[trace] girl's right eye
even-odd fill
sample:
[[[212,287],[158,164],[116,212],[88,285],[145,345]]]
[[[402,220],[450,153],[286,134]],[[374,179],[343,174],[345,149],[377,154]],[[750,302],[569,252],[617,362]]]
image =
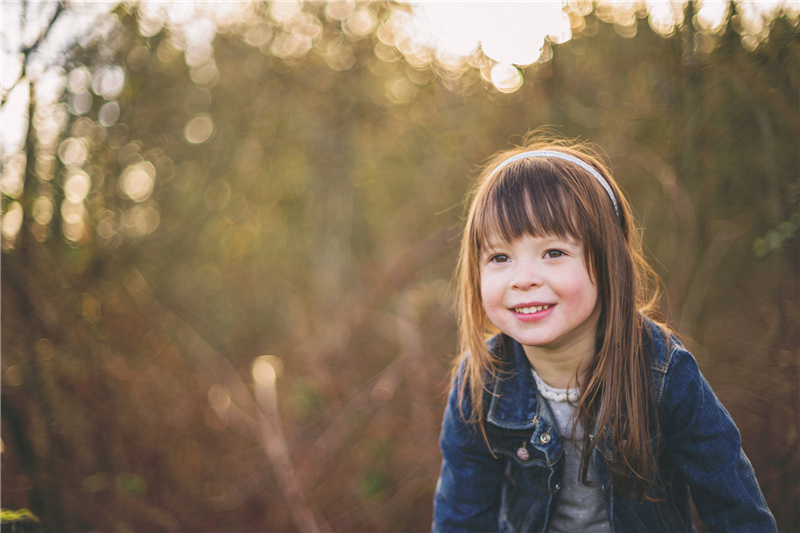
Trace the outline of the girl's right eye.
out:
[[[505,254],[496,254],[490,257],[489,262],[498,263],[504,263],[508,261],[509,257]]]

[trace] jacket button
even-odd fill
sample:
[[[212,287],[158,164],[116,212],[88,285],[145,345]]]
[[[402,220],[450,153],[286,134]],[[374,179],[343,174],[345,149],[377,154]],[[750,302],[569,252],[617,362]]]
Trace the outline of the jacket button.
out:
[[[540,442],[543,444],[547,444],[551,441],[551,437],[548,431],[540,436]]]
[[[560,490],[560,484],[556,484],[553,491],[554,494],[559,492]]]
[[[523,461],[527,461],[530,457],[528,450],[523,447],[520,447],[516,452],[517,457],[521,460]]]

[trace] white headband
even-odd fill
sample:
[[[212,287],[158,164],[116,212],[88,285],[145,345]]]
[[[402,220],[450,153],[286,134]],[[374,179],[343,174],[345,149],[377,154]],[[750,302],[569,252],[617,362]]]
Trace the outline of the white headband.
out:
[[[491,172],[490,176],[495,174],[508,165],[513,162],[523,159],[539,157],[551,157],[561,159],[576,164],[591,174],[603,188],[613,203],[614,209],[618,219],[620,219],[620,214],[616,198],[610,186],[597,170],[579,158],[558,151],[538,150],[517,154],[505,160],[501,163]]]

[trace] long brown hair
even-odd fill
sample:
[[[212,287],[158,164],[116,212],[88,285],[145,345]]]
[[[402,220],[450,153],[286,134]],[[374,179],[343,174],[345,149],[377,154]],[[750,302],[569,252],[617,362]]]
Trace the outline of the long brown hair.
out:
[[[456,273],[460,355],[453,372],[463,365],[464,379],[459,379],[459,401],[463,407],[468,396],[472,410],[461,415],[479,427],[488,442],[484,424],[484,394],[493,380],[498,378],[500,355],[490,353],[485,343],[487,336],[498,331],[488,321],[481,299],[479,259],[489,235],[497,235],[509,243],[525,235],[569,237],[582,243],[589,273],[597,287],[601,310],[597,332],[596,354],[590,363],[576,408],[579,424],[585,428],[580,477],[585,484],[592,448],[598,443],[610,444],[611,459],[608,465],[615,477],[615,488],[642,497],[646,488],[656,480],[656,456],[649,439],[658,433],[657,413],[648,354],[643,345],[643,317],[655,314],[659,289],[656,276],[643,257],[639,230],[635,228],[629,205],[596,151],[591,145],[547,138],[531,133],[523,146],[497,153],[488,161],[471,195],[471,203],[462,240],[458,268]],[[495,173],[497,165],[516,154],[531,150],[553,150],[577,157],[598,171],[611,188],[617,200],[618,214],[606,191],[591,174],[574,163],[553,157],[526,158],[513,162]]]

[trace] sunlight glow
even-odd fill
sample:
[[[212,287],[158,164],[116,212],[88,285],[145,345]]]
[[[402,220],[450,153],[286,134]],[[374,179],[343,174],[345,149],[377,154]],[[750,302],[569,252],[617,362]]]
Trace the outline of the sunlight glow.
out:
[[[649,13],[648,21],[653,30],[662,35],[672,35],[683,21],[683,14],[686,0],[670,0],[666,1],[660,0],[647,0],[647,6]]]
[[[491,70],[491,80],[495,87],[502,92],[512,92],[518,89],[522,84],[523,80],[520,71],[512,65],[501,63],[497,63]]]
[[[538,60],[548,37],[558,41],[568,40],[571,36],[569,19],[560,1],[532,2],[477,2],[473,3],[449,2],[412,2],[413,13],[404,30],[416,41],[432,47],[441,53],[462,56],[471,55],[480,47],[486,56],[500,63],[522,66],[532,64]]]
[[[117,151],[126,141],[128,132],[123,111],[133,77],[153,60],[165,64],[183,56],[196,89],[208,92],[220,81],[221,72],[214,53],[217,34],[240,32],[245,42],[267,56],[275,56],[293,65],[308,54],[318,53],[334,71],[347,71],[362,61],[354,43],[372,38],[375,55],[366,65],[376,76],[385,76],[382,104],[401,105],[413,101],[435,75],[452,91],[474,91],[476,78],[462,75],[471,69],[479,70],[481,78],[501,93],[512,93],[522,88],[524,76],[549,71],[524,67],[552,59],[553,46],[584,34],[592,17],[612,25],[620,36],[632,38],[646,22],[663,37],[681,31],[688,0],[561,0],[515,1],[403,0],[386,10],[377,3],[349,0],[332,0],[324,3],[284,0],[259,7],[250,0],[127,0],[138,13],[138,33],[147,38],[166,31],[159,47],[136,46],[119,65],[105,60],[90,67],[67,61],[70,46],[87,47],[110,37],[122,22],[114,10],[119,0],[67,2],[55,21],[56,2],[46,2],[27,12],[27,2],[1,2],[0,16],[25,23],[3,25],[0,70],[0,158],[3,164],[0,185],[5,198],[24,200],[26,163],[32,155],[33,173],[42,181],[64,187],[65,199],[60,205],[53,194],[37,203],[4,204],[4,227],[7,235],[15,234],[18,209],[34,206],[36,224],[48,223],[61,208],[68,240],[86,239],[87,225],[97,223],[102,239],[120,238],[124,230],[133,235],[144,236],[159,226],[160,212],[151,197],[156,182],[153,164],[129,161],[119,180],[119,192],[138,204],[112,217],[87,216],[84,204],[93,180],[99,179],[90,166],[84,169],[100,142]],[[730,21],[746,49],[754,50],[768,38],[772,19],[781,12],[798,24],[800,4],[797,0],[734,0],[736,15],[732,20],[730,0],[698,0],[694,26],[700,35],[696,49],[703,54],[712,51],[719,39],[714,38]],[[188,109],[182,139],[194,147],[214,140],[220,125],[209,112],[208,103]],[[258,78],[266,67],[261,55],[251,50],[252,61],[244,66],[247,74]],[[35,151],[28,155],[24,149],[29,127],[36,131]],[[70,120],[97,125],[96,129],[64,131]],[[330,21],[339,26],[332,39],[325,28]],[[59,165],[56,156],[67,170],[54,181]],[[409,66],[402,72],[392,70],[402,60]],[[120,44],[110,39],[109,50]],[[22,52],[35,43],[28,55]]]
[[[419,48],[432,50],[439,64],[447,69],[461,70],[464,58],[482,54],[495,63],[481,74],[501,92],[513,92],[521,86],[523,69],[511,69],[549,60],[547,43],[562,43],[571,40],[573,27],[578,33],[583,26],[582,18],[592,12],[592,2],[576,0],[549,0],[534,2],[474,2],[409,0],[410,14],[397,12],[389,24],[396,34],[395,45],[411,65],[424,54]],[[648,23],[655,32],[665,36],[673,35],[682,25],[687,0],[598,0],[594,7],[595,15],[605,22],[610,23],[621,36],[629,38],[636,34],[638,19],[646,15]],[[795,0],[740,0],[736,2],[741,20],[743,45],[753,48],[767,36],[770,20],[781,11],[796,19],[800,13],[800,3]],[[729,0],[699,0],[696,22],[699,30],[706,32],[718,32],[728,18]]]
[[[22,149],[27,131],[28,121],[26,112],[30,98],[30,87],[27,79],[17,85],[9,93],[7,99],[0,110],[0,158],[5,158]]]
[[[722,0],[704,0],[700,5],[697,15],[698,22],[703,29],[707,31],[716,31],[720,29],[727,17],[729,6],[729,2]]]

